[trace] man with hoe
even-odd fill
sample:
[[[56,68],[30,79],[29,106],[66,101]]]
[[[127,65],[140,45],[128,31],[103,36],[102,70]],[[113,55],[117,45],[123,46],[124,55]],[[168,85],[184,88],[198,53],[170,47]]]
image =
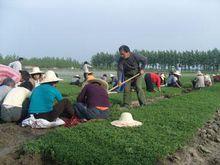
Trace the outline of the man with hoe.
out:
[[[144,57],[139,55],[132,52],[131,52],[129,47],[125,45],[123,45],[119,47],[119,52],[121,56],[118,63],[118,78],[122,77],[121,76],[123,73],[126,81],[134,76],[137,75],[135,78],[128,82],[126,84],[124,92],[123,100],[123,104],[124,108],[129,108],[131,104],[131,84],[134,83],[136,92],[137,92],[138,99],[140,106],[142,106],[146,105],[146,100],[144,92],[142,88],[142,84],[143,80],[144,69],[147,63],[147,59]],[[120,79],[118,85],[121,86],[122,82],[121,83]]]

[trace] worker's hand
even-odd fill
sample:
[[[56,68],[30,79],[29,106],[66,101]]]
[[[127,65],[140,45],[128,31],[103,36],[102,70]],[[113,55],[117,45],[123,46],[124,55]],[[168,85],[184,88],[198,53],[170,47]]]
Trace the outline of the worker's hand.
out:
[[[122,84],[120,80],[118,83],[119,88],[121,85],[122,87]]]
[[[140,69],[140,74],[143,75],[145,73],[143,69],[141,71]]]

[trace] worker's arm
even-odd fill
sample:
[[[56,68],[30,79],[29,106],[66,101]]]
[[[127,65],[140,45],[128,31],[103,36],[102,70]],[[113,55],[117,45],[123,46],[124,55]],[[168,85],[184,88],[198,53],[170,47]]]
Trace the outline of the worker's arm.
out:
[[[143,56],[137,54],[133,54],[138,63],[140,63],[140,73],[143,74],[144,72],[145,67],[147,64],[147,58]]]
[[[77,98],[77,102],[85,103],[85,99],[87,87],[87,84],[82,90],[78,96]]]

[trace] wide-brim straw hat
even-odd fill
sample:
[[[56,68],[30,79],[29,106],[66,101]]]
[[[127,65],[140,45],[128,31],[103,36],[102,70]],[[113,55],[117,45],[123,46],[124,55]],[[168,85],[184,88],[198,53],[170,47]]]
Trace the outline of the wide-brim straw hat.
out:
[[[142,122],[134,120],[131,113],[127,112],[123,112],[120,117],[119,120],[112,121],[111,124],[112,125],[118,127],[134,127],[141,126],[142,124]]]
[[[101,79],[94,78],[92,79],[93,78],[89,79],[86,81],[86,84],[93,83],[98,83],[99,84],[107,91],[109,87],[107,82]]]
[[[54,71],[50,70],[49,70],[45,73],[45,77],[41,83],[45,83],[54,82],[63,81],[63,79],[58,78],[55,73]]]
[[[36,74],[41,74],[45,72],[41,71],[39,67],[33,67],[32,70],[31,74],[30,72],[31,75]]]
[[[166,74],[162,74],[159,76],[163,79],[167,78],[165,76],[165,75]]]
[[[181,75],[180,71],[175,71],[173,74],[180,76],[181,76]]]

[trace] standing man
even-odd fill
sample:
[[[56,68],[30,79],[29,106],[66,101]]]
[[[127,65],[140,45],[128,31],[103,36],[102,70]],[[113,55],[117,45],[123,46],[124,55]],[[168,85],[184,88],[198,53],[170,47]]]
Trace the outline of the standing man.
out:
[[[147,63],[147,59],[144,57],[134,53],[130,51],[129,47],[125,45],[121,45],[119,49],[119,52],[121,56],[118,63],[118,78],[120,78],[123,73],[124,75],[126,80],[130,78],[139,73],[140,73],[140,76],[137,77],[133,80],[127,83],[126,84],[124,91],[123,102],[125,108],[129,108],[131,103],[131,83],[134,82],[136,91],[137,92],[138,100],[141,106],[147,105],[146,104],[146,100],[144,92],[142,88],[143,77],[142,76],[144,73],[144,69]],[[121,82],[119,81],[118,85],[121,86]]]
[[[90,73],[89,68],[92,68],[91,64],[90,66],[89,63],[86,61],[85,61],[82,67],[82,68],[84,72],[84,81],[86,81],[88,73]]]
[[[10,67],[17,71],[18,72],[22,70],[22,63],[24,59],[21,57],[19,57],[18,60],[13,62],[9,64],[9,68]]]

